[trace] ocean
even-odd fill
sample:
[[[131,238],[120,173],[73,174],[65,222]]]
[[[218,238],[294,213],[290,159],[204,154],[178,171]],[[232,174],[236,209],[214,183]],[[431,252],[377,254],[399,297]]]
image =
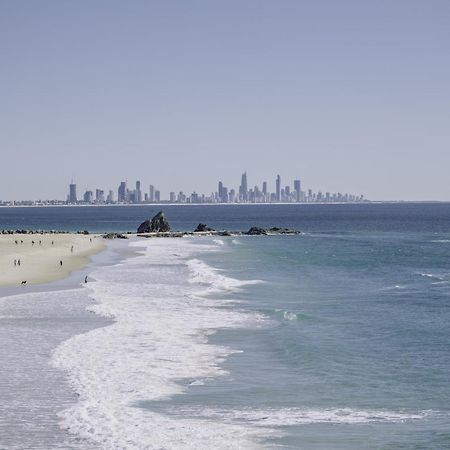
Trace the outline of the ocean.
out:
[[[300,449],[448,449],[450,440],[450,204],[401,204],[168,206],[162,207],[175,229],[192,230],[200,221],[219,229],[244,230],[252,226],[283,226],[303,230],[300,236],[191,237],[174,239],[132,239],[112,242],[109,251],[95,258],[89,269],[93,281],[80,288],[78,276],[25,293],[21,291],[0,298],[1,369],[0,374],[0,449],[242,449],[265,448]],[[22,228],[133,232],[140,222],[160,210],[155,206],[120,207],[0,208],[0,229]]]

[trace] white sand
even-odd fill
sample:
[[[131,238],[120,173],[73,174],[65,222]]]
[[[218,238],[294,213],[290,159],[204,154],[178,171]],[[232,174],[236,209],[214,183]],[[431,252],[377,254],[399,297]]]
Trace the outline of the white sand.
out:
[[[88,263],[91,256],[103,250],[106,246],[103,238],[98,235],[60,234],[15,234],[11,235],[0,235],[0,286],[7,286],[18,285],[25,280],[27,285],[44,283],[64,278],[74,271],[80,269]]]

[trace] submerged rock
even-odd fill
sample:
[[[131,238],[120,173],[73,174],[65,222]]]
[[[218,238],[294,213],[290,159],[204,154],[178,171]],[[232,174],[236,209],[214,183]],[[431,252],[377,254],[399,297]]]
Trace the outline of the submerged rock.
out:
[[[265,229],[258,227],[252,227],[244,234],[251,235],[267,235],[267,231]]]
[[[166,217],[162,211],[160,211],[150,220],[145,221],[138,227],[137,232],[138,233],[162,232],[167,232],[171,230],[170,225]]]
[[[195,232],[208,232],[215,231],[215,230],[209,227],[205,224],[201,223],[200,222],[194,231]]]

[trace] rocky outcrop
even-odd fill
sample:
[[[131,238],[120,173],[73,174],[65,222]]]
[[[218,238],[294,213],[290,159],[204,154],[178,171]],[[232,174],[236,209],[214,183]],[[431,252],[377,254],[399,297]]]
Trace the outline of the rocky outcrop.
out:
[[[162,211],[160,211],[150,220],[144,221],[138,228],[137,233],[139,234],[143,233],[164,232],[169,232],[171,228],[169,223],[166,217]]]
[[[215,231],[215,230],[209,227],[205,224],[201,223],[200,222],[194,231],[195,232],[210,232]]]
[[[102,236],[104,237],[102,238],[107,239],[128,239],[128,237],[121,233],[108,233]]]
[[[251,235],[266,235],[268,234],[266,230],[262,228],[258,227],[252,227],[244,234]]]

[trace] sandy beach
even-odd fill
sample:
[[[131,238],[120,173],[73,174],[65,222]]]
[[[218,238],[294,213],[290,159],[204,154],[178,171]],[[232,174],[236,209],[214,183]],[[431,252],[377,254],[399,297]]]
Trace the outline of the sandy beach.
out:
[[[98,235],[64,234],[14,234],[10,235],[0,235],[0,286],[10,286],[19,285],[26,280],[26,285],[44,283],[64,278],[74,271],[80,269],[89,262],[89,258],[106,248],[104,240]]]

